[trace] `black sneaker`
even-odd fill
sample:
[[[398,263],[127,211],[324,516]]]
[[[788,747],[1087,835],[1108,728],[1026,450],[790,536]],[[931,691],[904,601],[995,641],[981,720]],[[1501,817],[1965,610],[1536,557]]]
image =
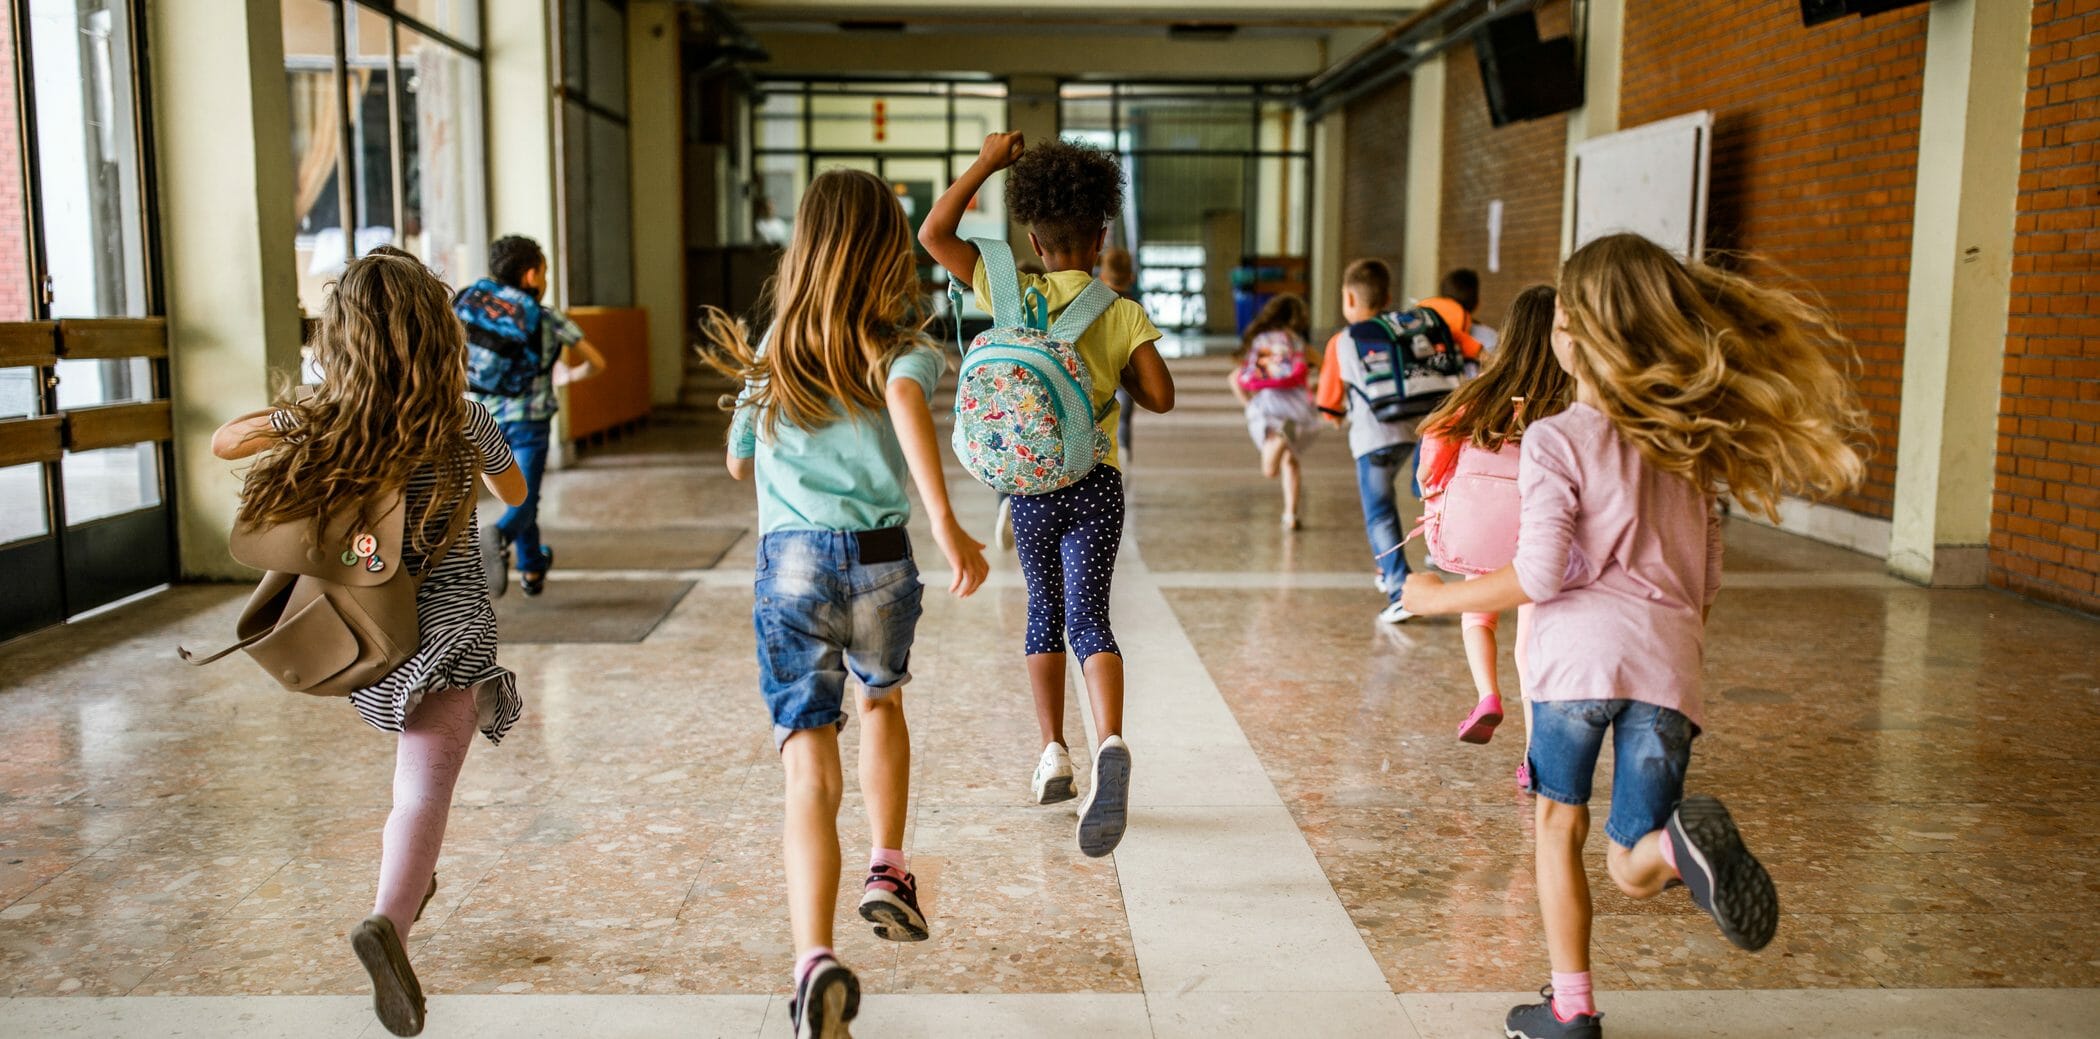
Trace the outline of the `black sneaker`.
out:
[[[1779,913],[1778,894],[1766,870],[1745,846],[1728,810],[1716,798],[1695,795],[1682,800],[1668,821],[1668,835],[1675,853],[1676,866],[1694,902],[1712,915],[1725,938],[1749,952],[1763,949],[1775,936]]]
[[[926,940],[929,935],[927,922],[917,903],[915,875],[885,866],[872,868],[864,883],[864,893],[858,907],[862,918],[872,923],[877,936],[892,941],[916,942]]]
[[[1565,1021],[1561,1020],[1553,1009],[1553,991],[1550,984],[1539,989],[1543,1002],[1513,1007],[1505,1019],[1505,1036],[1509,1039],[1602,1039],[1601,1013],[1579,1014]]]
[[[799,983],[789,1007],[794,1039],[851,1039],[847,1025],[857,1014],[860,997],[858,977],[830,956],[820,958]]]
[[[541,546],[542,568],[535,572],[522,572],[520,576],[521,590],[529,597],[536,597],[543,591],[546,575],[553,565],[554,553],[550,547]]]

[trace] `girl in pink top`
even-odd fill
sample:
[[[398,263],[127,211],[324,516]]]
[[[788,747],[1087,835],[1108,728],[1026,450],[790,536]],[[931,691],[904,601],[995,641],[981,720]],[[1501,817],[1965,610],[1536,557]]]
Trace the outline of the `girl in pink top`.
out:
[[[1826,495],[1857,484],[1864,466],[1853,440],[1867,427],[1850,382],[1828,358],[1849,348],[1825,315],[1793,295],[1702,264],[1687,265],[1646,239],[1622,233],[1579,249],[1562,267],[1553,346],[1576,385],[1575,403],[1559,416],[1529,425],[1522,444],[1520,542],[1514,564],[1480,580],[1453,585],[1419,574],[1405,586],[1404,607],[1414,613],[1489,611],[1536,603],[1527,657],[1533,722],[1528,756],[1536,804],[1538,885],[1553,972],[1543,1003],[1514,1007],[1505,1025],[1508,1036],[1600,1038],[1589,973],[1590,895],[1582,865],[1593,769],[1607,734],[1615,747],[1607,862],[1612,879],[1631,898],[1653,898],[1678,879],[1733,943],[1754,951],[1772,940],[1780,907],[1773,885],[1718,799],[1682,795],[1691,742],[1705,722],[1700,695],[1705,620],[1722,573],[1718,492],[1774,518],[1782,495]]]

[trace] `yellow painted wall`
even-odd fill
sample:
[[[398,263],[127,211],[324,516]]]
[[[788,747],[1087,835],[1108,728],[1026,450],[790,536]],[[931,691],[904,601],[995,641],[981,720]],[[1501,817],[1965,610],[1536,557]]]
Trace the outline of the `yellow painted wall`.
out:
[[[634,285],[634,303],[649,313],[650,400],[658,404],[676,403],[684,369],[689,316],[685,313],[684,187],[679,34],[676,6],[663,0],[630,3],[628,10],[629,94],[628,101]]]

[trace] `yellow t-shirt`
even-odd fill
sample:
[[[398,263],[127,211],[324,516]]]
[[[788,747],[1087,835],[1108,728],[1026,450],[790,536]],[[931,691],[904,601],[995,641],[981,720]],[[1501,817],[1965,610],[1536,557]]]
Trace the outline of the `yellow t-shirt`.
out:
[[[1121,468],[1115,445],[1120,406],[1114,403],[1116,390],[1134,352],[1142,345],[1158,340],[1161,334],[1140,304],[1121,298],[1083,333],[1074,345],[1093,381],[1093,407],[1098,411],[1107,406],[1099,427],[1108,435],[1109,449],[1104,461]],[[1086,271],[1057,271],[1047,275],[1019,274],[1021,292],[1033,287],[1040,291],[1048,302],[1053,322],[1093,279]],[[972,285],[979,309],[991,312],[985,265],[980,257],[973,272]]]

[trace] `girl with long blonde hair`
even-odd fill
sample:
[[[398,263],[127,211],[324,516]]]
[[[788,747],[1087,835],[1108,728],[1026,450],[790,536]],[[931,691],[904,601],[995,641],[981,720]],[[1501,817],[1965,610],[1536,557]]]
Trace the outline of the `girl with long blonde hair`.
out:
[[[420,645],[414,655],[377,683],[352,693],[348,700],[371,727],[398,734],[393,810],[385,826],[373,913],[350,932],[353,950],[371,976],[377,1017],[395,1035],[416,1035],[424,1027],[424,996],[406,953],[405,939],[437,888],[436,866],[454,789],[475,731],[498,743],[522,713],[514,675],[497,664],[497,630],[473,516],[476,472],[506,504],[524,500],[526,485],[496,425],[484,407],[466,400],[466,346],[445,286],[414,258],[394,250],[350,263],[330,292],[314,343],[314,360],[324,379],[310,395],[230,421],[213,435],[213,452],[223,460],[262,456],[245,475],[238,520],[247,526],[310,524],[316,532],[349,515],[360,530],[398,493],[404,498],[407,541],[399,558],[389,560],[357,538],[355,552],[369,570],[398,565],[423,578],[415,591]]]
[[[1771,941],[1780,915],[1777,891],[1719,799],[1682,793],[1692,742],[1704,724],[1700,690],[1706,618],[1720,585],[1722,547],[1721,494],[1769,517],[1787,495],[1831,495],[1859,482],[1866,421],[1847,374],[1832,360],[1851,351],[1827,315],[1796,295],[1703,263],[1686,264],[1648,240],[1622,233],[1579,249],[1562,267],[1553,341],[1556,357],[1576,383],[1575,400],[1562,414],[1527,426],[1522,445],[1520,538],[1514,563],[1480,580],[1450,585],[1420,574],[1405,586],[1406,608],[1419,614],[1498,610],[1535,602],[1528,657],[1532,727],[1528,756],[1536,807],[1536,859],[1539,893],[1553,973],[1542,1003],[1513,1007],[1504,1026],[1510,1036],[1600,1036],[1589,971],[1590,897],[1582,861],[1593,769],[1608,733],[1616,750],[1609,817],[1609,874],[1627,896],[1649,900],[1678,880],[1729,941],[1753,952]]]
[[[864,726],[858,769],[874,841],[858,911],[885,940],[920,941],[930,934],[903,848],[911,751],[902,702],[923,591],[905,525],[911,514],[904,479],[915,482],[959,598],[973,593],[988,570],[979,545],[952,514],[929,409],[945,360],[920,331],[919,286],[906,216],[887,183],[865,172],[833,169],[816,177],[807,189],[771,291],[770,332],[754,346],[740,322],[710,307],[700,327],[703,357],[745,386],[736,400],[726,466],[737,480],[755,474],[762,532],[756,566],[754,618],[762,687],[787,784],[784,854],[796,962],[790,1016],[799,1039],[843,1036],[858,1007],[860,982],[831,949],[841,860],[837,828],[842,769],[838,745],[848,676],[853,680]]]

